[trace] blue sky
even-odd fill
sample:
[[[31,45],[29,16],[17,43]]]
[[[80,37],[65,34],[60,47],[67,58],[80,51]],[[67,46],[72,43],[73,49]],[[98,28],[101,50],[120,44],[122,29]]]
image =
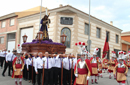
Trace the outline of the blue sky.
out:
[[[113,25],[123,30],[123,32],[128,31],[130,31],[130,0],[91,0],[91,15],[108,23],[110,23],[110,21],[113,21]],[[14,12],[22,11],[27,9],[35,7],[40,5],[40,1],[42,0],[0,0],[0,16],[1,16]],[[59,4],[67,5],[68,4],[87,13],[89,12],[89,0],[43,0],[43,4],[41,4],[45,7],[48,7],[50,9],[55,8],[59,6]]]

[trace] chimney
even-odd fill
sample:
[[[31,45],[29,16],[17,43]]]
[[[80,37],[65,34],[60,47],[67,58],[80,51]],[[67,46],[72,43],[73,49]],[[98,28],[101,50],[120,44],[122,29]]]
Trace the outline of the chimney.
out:
[[[59,7],[62,7],[64,5],[60,4]]]
[[[110,21],[110,25],[113,25],[113,21]]]

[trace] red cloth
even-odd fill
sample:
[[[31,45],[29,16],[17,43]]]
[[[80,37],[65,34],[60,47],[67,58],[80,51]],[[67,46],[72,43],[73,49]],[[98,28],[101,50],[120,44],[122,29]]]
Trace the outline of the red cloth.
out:
[[[97,68],[98,67],[97,63],[91,63],[91,67]]]
[[[78,68],[78,74],[88,74],[89,70],[90,72],[91,73],[92,73],[92,69],[90,63],[90,62],[87,58],[85,61],[87,68],[82,69]],[[76,84],[76,77],[73,85],[85,85],[83,84]],[[75,73],[76,71],[76,66],[75,64],[74,71]],[[81,60],[80,58],[77,62],[77,66],[80,60],[81,62]],[[87,83],[86,85],[88,85],[88,80]]]
[[[103,50],[103,53],[102,58],[104,58],[109,50],[109,45],[108,41],[108,37],[107,35],[105,42]]]
[[[16,70],[21,68],[22,70],[22,64],[16,64],[14,63],[16,62],[17,58],[18,57],[15,57],[12,64],[13,66],[15,64],[15,66]],[[13,68],[12,77],[13,78],[22,78],[24,76],[22,75],[16,75],[18,76],[14,75],[14,70]],[[23,63],[24,65],[24,59],[21,57],[20,57]]]
[[[117,68],[117,72],[121,73],[125,73],[126,69],[127,68]]]
[[[114,71],[112,70],[108,70],[109,73],[112,73]]]
[[[118,81],[116,82],[121,83],[125,84],[125,80],[123,81]]]

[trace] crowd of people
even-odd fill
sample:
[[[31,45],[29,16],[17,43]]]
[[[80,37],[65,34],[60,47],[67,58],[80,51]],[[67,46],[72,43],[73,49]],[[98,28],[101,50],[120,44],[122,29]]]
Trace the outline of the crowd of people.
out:
[[[15,78],[15,85],[18,85],[18,79],[20,80],[19,85],[22,85],[22,78],[32,84],[35,85],[37,84],[40,85],[44,82],[44,85],[62,85],[60,84],[67,85],[73,85],[71,84],[78,85],[88,85],[88,81],[91,75],[91,83],[94,84],[94,83],[98,84],[98,81],[97,81],[99,77],[103,78],[102,72],[103,73],[105,73],[107,71],[109,74],[109,79],[111,79],[113,74],[119,85],[125,85],[126,77],[128,70],[129,67],[130,69],[130,60],[129,55],[130,57],[130,51],[129,54],[126,54],[126,53],[122,51],[118,52],[118,59],[115,52],[113,50],[112,53],[111,59],[108,60],[106,57],[102,60],[98,57],[97,58],[97,53],[99,50],[100,49],[96,48],[95,49],[92,56],[83,53],[79,55],[74,56],[74,54],[68,54],[59,53],[61,54],[54,53],[56,54],[50,54],[47,52],[46,52],[43,54],[42,52],[30,54],[28,53],[22,53],[17,51],[19,50],[13,50],[12,52],[8,51],[5,49],[1,51],[0,56],[0,64],[1,68],[3,68],[2,76],[5,77],[5,73],[7,68],[9,67],[8,72],[8,76],[12,76],[12,78]],[[15,73],[17,72],[15,71],[19,71],[19,68],[22,73],[23,74],[19,74],[20,76],[16,75],[20,72]],[[21,63],[20,61],[21,58]],[[4,68],[3,66],[4,63]]]

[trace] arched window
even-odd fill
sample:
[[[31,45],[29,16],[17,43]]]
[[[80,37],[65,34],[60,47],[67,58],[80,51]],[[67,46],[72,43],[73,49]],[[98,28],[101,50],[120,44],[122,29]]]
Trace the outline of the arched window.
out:
[[[63,33],[67,36],[66,40],[65,45],[67,48],[70,48],[71,40],[71,32],[69,28],[66,27],[62,29],[61,32],[61,36]]]

